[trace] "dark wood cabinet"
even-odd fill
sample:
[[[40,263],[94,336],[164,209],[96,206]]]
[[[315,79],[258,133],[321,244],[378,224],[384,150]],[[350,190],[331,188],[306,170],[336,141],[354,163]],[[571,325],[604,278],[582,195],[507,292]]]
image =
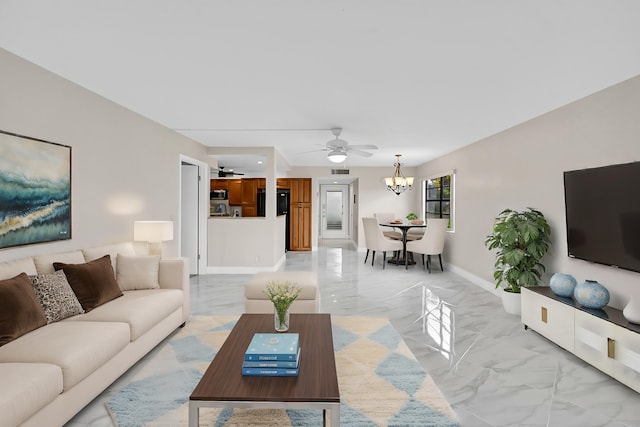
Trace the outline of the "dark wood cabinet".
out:
[[[211,179],[210,182],[210,190],[218,190],[222,189],[224,190],[228,190],[228,180],[222,179]]]
[[[298,178],[296,179],[289,179],[290,189],[290,204],[301,203],[311,203],[311,178]]]
[[[257,198],[257,179],[242,179],[242,204],[256,204]]]
[[[311,223],[312,215],[312,187],[310,178],[289,178],[290,192],[290,249],[296,251],[310,251],[312,248]]]
[[[242,195],[243,197],[242,180],[240,179],[231,179],[226,181],[228,181],[229,201],[229,205],[242,205]]]
[[[277,189],[288,189],[290,188],[289,179],[287,178],[277,178],[276,181],[276,185]]]
[[[257,193],[258,179],[242,179],[242,217],[253,217],[257,216]]]

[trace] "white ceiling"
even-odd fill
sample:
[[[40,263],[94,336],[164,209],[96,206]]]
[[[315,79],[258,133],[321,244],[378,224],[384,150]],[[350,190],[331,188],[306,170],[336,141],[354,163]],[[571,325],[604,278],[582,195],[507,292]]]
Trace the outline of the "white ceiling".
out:
[[[640,0],[520,0],[467,1],[343,0],[284,1],[254,0],[68,0],[62,1],[0,0],[0,46],[134,111],[209,146],[274,146],[292,166],[331,166],[323,152],[308,153],[332,138],[331,127],[343,127],[341,138],[353,144],[373,144],[379,147],[371,158],[348,157],[345,166],[392,166],[397,152],[406,166],[415,166],[612,85],[640,74]]]

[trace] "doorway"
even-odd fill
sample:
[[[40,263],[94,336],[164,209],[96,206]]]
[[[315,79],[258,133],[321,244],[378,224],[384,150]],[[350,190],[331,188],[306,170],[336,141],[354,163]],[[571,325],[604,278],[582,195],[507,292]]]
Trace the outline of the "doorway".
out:
[[[207,167],[205,163],[181,155],[180,184],[180,231],[179,238],[180,256],[188,259],[189,275],[197,275],[202,271],[206,271],[206,265],[202,265],[206,259],[206,220],[209,206],[208,193],[209,188],[208,183]]]
[[[350,216],[348,200],[349,200],[349,185],[334,184],[332,185],[321,185],[320,191],[321,199],[321,238],[326,239],[348,239],[350,236],[349,220]]]

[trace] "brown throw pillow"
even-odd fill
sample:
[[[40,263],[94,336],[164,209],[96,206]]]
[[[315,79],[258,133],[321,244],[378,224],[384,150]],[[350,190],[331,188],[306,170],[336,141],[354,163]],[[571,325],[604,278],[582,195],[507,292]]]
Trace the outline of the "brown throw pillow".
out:
[[[67,278],[67,280],[77,297],[84,310],[87,312],[101,305],[123,295],[115,279],[109,254],[103,257],[83,264],[69,264],[54,262],[53,265],[55,270],[63,270]]]
[[[0,281],[0,346],[1,346],[27,333],[42,326],[46,325],[47,321],[44,311],[37,299],[29,278],[26,273],[22,273],[12,278]]]

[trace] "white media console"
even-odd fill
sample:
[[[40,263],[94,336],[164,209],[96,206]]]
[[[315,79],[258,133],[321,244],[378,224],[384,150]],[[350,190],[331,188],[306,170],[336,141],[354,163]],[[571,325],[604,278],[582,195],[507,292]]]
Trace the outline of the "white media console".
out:
[[[629,322],[622,316],[622,311],[608,306],[597,310],[584,308],[572,299],[555,295],[550,288],[542,287],[522,288],[522,322],[526,328],[530,328],[607,374],[636,391],[640,392],[640,326]]]

